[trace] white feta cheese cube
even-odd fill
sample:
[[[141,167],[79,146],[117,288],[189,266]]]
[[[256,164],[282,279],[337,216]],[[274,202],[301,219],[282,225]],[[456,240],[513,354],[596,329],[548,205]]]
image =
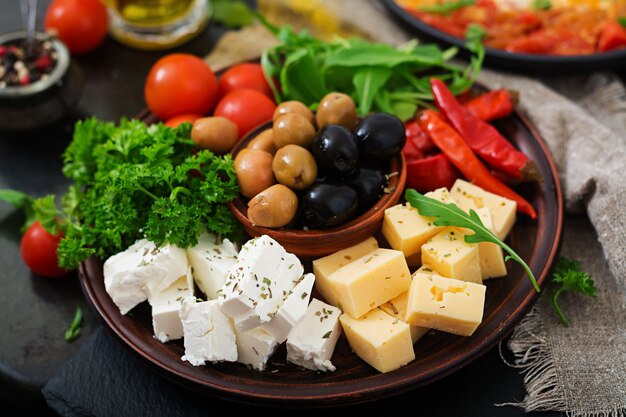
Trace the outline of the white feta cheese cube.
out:
[[[208,233],[204,233],[199,237],[198,244],[187,249],[187,256],[192,269],[193,278],[201,291],[210,299],[217,299],[217,292],[223,286],[230,271],[237,259],[238,253],[232,242],[227,239],[220,241],[215,235]]]
[[[240,331],[236,328],[235,330],[237,342],[238,357],[237,361],[243,364],[250,366],[254,369],[261,371],[265,369],[267,362],[276,349],[279,344],[277,340],[271,335],[267,333],[259,327],[246,331]]]
[[[180,358],[196,366],[204,365],[206,361],[214,362],[227,361],[236,361],[238,357],[235,332],[229,318],[221,312],[217,300],[198,302],[195,297],[187,297],[183,301],[180,311],[180,318],[183,325],[185,354]]]
[[[144,268],[149,268],[150,277],[146,283],[149,293],[155,294],[164,290],[177,280],[186,275],[189,266],[185,250],[170,244],[166,244],[149,252],[146,258]]]
[[[287,340],[287,361],[311,370],[332,371],[336,369],[330,360],[341,332],[340,322],[341,310],[314,298],[308,307],[304,317],[291,331]]]
[[[315,274],[309,273],[304,275],[288,295],[286,300],[282,305],[272,320],[262,325],[261,328],[268,333],[272,335],[280,344],[285,341],[293,327],[303,318],[306,313],[315,280]]]
[[[156,250],[156,245],[146,239],[142,239],[137,241],[126,250],[112,256],[105,261],[103,268],[104,281],[106,291],[120,310],[121,314],[126,314],[138,304],[149,298],[145,288],[146,283],[151,276],[150,268],[146,268],[146,258],[152,251]]]
[[[179,314],[183,299],[187,297],[193,296],[194,287],[191,272],[191,268],[189,267],[186,275],[180,278],[169,287],[161,292],[154,294],[149,294],[148,300],[152,308],[153,328],[155,337],[163,343],[173,340],[179,339],[183,337],[183,329],[181,320]]]

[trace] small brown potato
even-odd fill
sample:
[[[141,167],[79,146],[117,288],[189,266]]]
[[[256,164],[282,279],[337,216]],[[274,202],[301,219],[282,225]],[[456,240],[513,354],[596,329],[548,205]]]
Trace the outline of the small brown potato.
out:
[[[290,101],[286,101],[280,104],[275,110],[273,116],[273,120],[275,121],[281,116],[288,113],[294,113],[299,114],[304,117],[313,125],[315,125],[315,117],[311,111],[301,102],[294,100]]]
[[[234,167],[241,193],[246,197],[251,198],[272,185],[276,182],[274,176],[272,169],[272,162],[273,158],[271,154],[257,149],[249,149],[245,148],[240,151],[235,158],[234,163]]]
[[[288,144],[277,151],[272,163],[272,168],[275,176],[278,182],[294,190],[303,190],[313,184],[317,176],[317,166],[313,155],[306,149],[300,146],[292,144]]]
[[[238,129],[236,124],[224,117],[205,117],[195,120],[191,133],[191,138],[201,149],[208,149],[217,154],[225,154],[234,146],[238,139]]]
[[[248,143],[247,148],[252,149],[257,149],[262,150],[269,153],[273,156],[276,152],[276,148],[274,144],[273,136],[273,132],[270,127],[259,134],[255,137]]]
[[[292,221],[297,211],[298,201],[296,194],[287,187],[281,184],[275,184],[258,194],[248,202],[248,218],[253,224],[264,227],[273,228],[283,227]]]
[[[316,115],[317,124],[320,129],[327,125],[341,125],[352,131],[356,125],[357,116],[355,104],[351,97],[342,93],[333,92],[326,95],[321,101],[318,107]]]
[[[273,132],[274,143],[277,150],[289,144],[293,144],[308,148],[311,144],[314,138],[316,131],[312,124],[304,117],[295,113],[288,113],[281,116],[274,121]]]

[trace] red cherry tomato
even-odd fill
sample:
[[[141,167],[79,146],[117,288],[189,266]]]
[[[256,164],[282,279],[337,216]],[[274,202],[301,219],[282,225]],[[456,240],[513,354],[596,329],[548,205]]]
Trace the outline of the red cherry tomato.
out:
[[[52,235],[45,230],[38,220],[28,227],[21,240],[21,255],[25,263],[33,273],[46,277],[59,277],[68,273],[68,271],[60,268],[58,265],[57,248],[62,235]]]
[[[217,99],[217,80],[211,68],[199,57],[188,54],[171,54],[162,58],[154,64],[149,73],[144,88],[145,98],[150,110],[163,120],[167,120],[175,116],[186,114],[195,114],[206,115],[211,111]]]
[[[98,0],[54,0],[49,6],[46,13],[44,25],[47,31],[54,29],[58,34],[59,39],[64,42],[72,53],[78,54],[87,52],[92,50],[102,43],[107,33],[108,27],[108,17],[106,7]]]
[[[255,90],[243,89],[231,92],[221,99],[216,108],[214,115],[228,118],[238,126],[238,132],[240,138],[257,126],[272,119],[276,106],[272,100],[265,95]]]
[[[196,120],[202,117],[202,116],[195,114],[185,114],[177,116],[176,116],[169,119],[164,123],[166,126],[174,128],[178,127],[181,124],[187,122],[192,123]]]
[[[273,99],[273,94],[271,89],[265,78],[261,65],[254,63],[243,63],[234,66],[227,70],[221,77],[219,81],[219,96],[222,97],[233,91],[241,89],[250,89],[258,91]]]

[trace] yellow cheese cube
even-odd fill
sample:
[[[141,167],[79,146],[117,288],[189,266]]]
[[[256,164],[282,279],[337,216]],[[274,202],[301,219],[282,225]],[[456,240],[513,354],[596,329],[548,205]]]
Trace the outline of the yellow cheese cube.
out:
[[[468,212],[472,209],[476,210],[485,207],[489,207],[492,215],[493,231],[500,239],[504,240],[510,231],[515,221],[516,215],[516,202],[484,190],[484,189],[461,179],[457,179],[450,192],[453,198],[461,209]]]
[[[396,319],[407,322],[407,315],[406,315],[408,304],[408,291],[405,292],[380,306],[381,311],[382,310]],[[414,344],[425,334],[430,330],[429,328],[410,325],[410,330],[412,342]]]
[[[408,289],[411,282],[411,275],[402,252],[394,250],[379,248],[339,269],[328,277],[329,287],[336,297],[339,308],[354,317],[359,317],[376,307],[390,300]]]
[[[478,246],[475,244],[466,243],[464,239],[465,234],[462,229],[454,227],[446,227],[439,233],[422,246],[422,261],[430,265],[433,270],[446,277],[453,278],[476,283],[482,283]]]
[[[413,278],[417,273],[421,273],[429,275],[441,276],[438,272],[434,270],[430,264],[426,263],[424,263],[415,272],[412,277]]]
[[[313,268],[313,272],[315,276],[315,287],[328,304],[337,306],[336,298],[330,288],[328,282],[328,277],[338,269],[378,248],[378,243],[375,238],[371,237],[354,246],[344,249],[322,258],[317,259],[312,262]]]
[[[409,325],[401,320],[396,319],[379,309],[373,309],[358,320],[347,314],[342,314],[340,321],[348,341],[353,351],[362,359],[380,372],[384,373],[400,368],[415,359]]]
[[[478,244],[480,264],[482,279],[485,280],[487,279],[505,276],[507,272],[502,249],[499,245],[489,242],[482,242]],[[493,231],[493,227],[491,211],[488,207],[484,207],[477,210],[476,211],[485,227],[492,231]]]
[[[396,250],[401,250],[407,258],[411,257],[416,254],[420,253],[420,249],[423,244],[442,229],[442,227],[433,225],[434,218],[430,217],[421,216],[418,211],[407,203],[404,205],[396,205],[385,210],[382,232],[391,247]],[[445,188],[441,188],[425,194],[426,196],[446,203],[453,202],[451,195]],[[411,263],[416,266],[420,264],[419,257],[411,258]]]
[[[408,298],[407,319],[412,325],[427,327],[459,335],[471,336],[482,320],[486,287],[483,285],[454,279],[423,274],[417,274],[413,278]]]

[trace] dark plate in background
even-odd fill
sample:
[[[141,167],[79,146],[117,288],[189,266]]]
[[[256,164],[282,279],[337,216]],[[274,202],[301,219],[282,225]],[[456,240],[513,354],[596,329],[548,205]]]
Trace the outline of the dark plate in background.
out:
[[[380,374],[352,353],[344,336],[340,338],[332,361],[337,368],[337,372],[321,373],[300,369],[286,362],[284,345],[271,359],[265,372],[253,371],[238,363],[225,363],[196,367],[179,359],[185,351],[181,340],[163,344],[153,337],[150,309],[144,302],[124,317],[104,289],[102,262],[92,257],[79,267],[80,282],[87,298],[106,324],[123,344],[167,378],[199,392],[239,401],[273,406],[306,407],[334,406],[366,402],[401,393],[441,378],[459,369],[485,353],[508,334],[530,309],[538,297],[522,268],[514,262],[507,262],[509,272],[506,277],[487,281],[487,291],[483,322],[471,337],[456,336],[439,332],[430,332],[415,344],[416,359],[405,367],[385,374]],[[528,185],[518,190],[537,208],[538,220],[533,222],[526,216],[519,217],[507,241],[530,266],[540,285],[544,287],[558,253],[562,231],[563,211],[562,196],[556,168],[543,141],[524,117],[516,113],[497,122],[496,127],[531,159],[535,161],[544,179],[543,183]],[[148,123],[156,121],[149,113],[145,112],[139,116]]]
[[[614,70],[626,67],[626,49],[587,55],[559,56],[513,53],[498,49],[486,47],[485,65],[521,72],[579,73],[601,70]],[[423,22],[406,11],[393,0],[380,0],[386,7],[400,22],[418,35],[422,35],[443,45],[461,47],[465,44],[463,40],[441,31]],[[461,49],[461,53],[466,54],[465,50]]]

